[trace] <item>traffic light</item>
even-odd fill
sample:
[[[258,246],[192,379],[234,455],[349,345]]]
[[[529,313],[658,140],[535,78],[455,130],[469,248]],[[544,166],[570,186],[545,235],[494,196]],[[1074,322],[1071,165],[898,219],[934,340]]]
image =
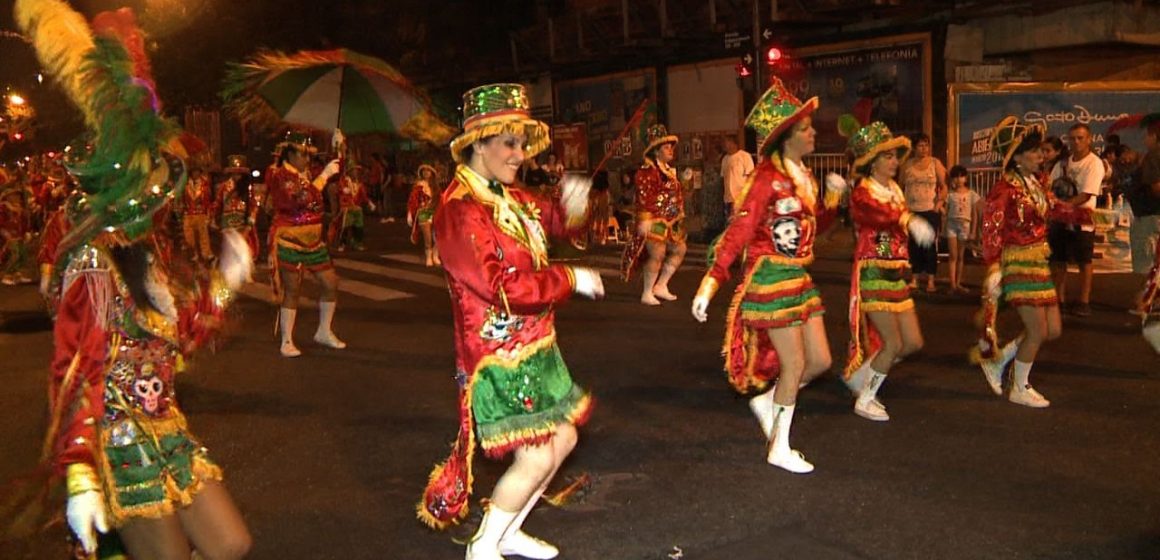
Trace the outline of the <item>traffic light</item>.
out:
[[[772,66],[776,65],[783,60],[784,55],[780,47],[774,46],[767,46],[765,52],[765,58],[766,64]]]
[[[19,141],[23,140],[24,136],[23,133],[19,132],[14,132],[16,133],[12,134],[12,139],[15,141]]]
[[[747,53],[741,57],[736,67],[736,70],[739,78],[746,78],[751,77],[754,73],[753,62],[754,62],[752,54]]]

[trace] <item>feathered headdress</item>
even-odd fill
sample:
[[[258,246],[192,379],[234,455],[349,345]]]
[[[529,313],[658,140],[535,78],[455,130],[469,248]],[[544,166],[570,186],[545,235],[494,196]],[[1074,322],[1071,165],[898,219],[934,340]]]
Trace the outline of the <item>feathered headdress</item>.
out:
[[[102,232],[118,232],[131,241],[152,228],[152,214],[185,185],[185,151],[179,140],[180,127],[160,115],[161,108],[144,51],[143,36],[130,9],[98,14],[91,26],[62,0],[16,0],[15,11],[18,26],[31,39],[43,68],[61,84],[69,98],[80,109],[89,130],[91,149],[80,161],[74,161],[70,170],[78,179],[89,210],[77,220],[61,245],[60,256]]]

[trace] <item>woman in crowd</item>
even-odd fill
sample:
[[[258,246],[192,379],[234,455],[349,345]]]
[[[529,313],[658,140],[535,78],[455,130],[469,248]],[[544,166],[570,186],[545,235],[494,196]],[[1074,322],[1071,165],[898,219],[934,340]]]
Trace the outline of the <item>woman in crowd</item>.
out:
[[[816,96],[803,104],[776,79],[745,120],[764,140],[760,147],[761,161],[745,189],[740,194],[726,230],[713,247],[711,264],[693,301],[692,314],[698,321],[705,322],[709,303],[721,284],[729,280],[731,264],[744,257],[744,274],[730,306],[726,323],[725,367],[734,388],[743,394],[755,389],[763,392],[750,400],[750,407],[759,422],[767,442],[766,462],[794,473],[810,473],[815,467],[788,443],[799,385],[826,371],[832,362],[822,316],[824,311],[819,292],[804,267],[812,262],[814,241],[821,227],[818,216],[826,210],[835,211],[845,183],[835,184],[827,191],[825,207],[818,199],[818,186],[801,158],[814,150],[816,132],[810,116],[819,106]],[[765,390],[771,379],[776,381],[771,389]]]
[[[467,546],[467,560],[501,560],[504,554],[547,560],[558,555],[556,547],[523,532],[522,525],[578,439],[576,427],[586,421],[592,404],[589,394],[573,382],[556,342],[553,310],[576,294],[591,298],[603,297],[603,284],[595,270],[548,262],[548,237],[565,237],[584,231],[590,183],[582,180],[565,180],[560,200],[551,200],[511,187],[523,162],[549,147],[548,125],[530,117],[527,93],[520,84],[493,84],[475,88],[464,94],[464,131],[451,142],[452,156],[459,165],[435,215],[434,226],[448,280],[453,309],[460,419],[459,432],[451,457],[432,473],[417,512],[421,520],[434,527],[444,527],[465,517],[472,487],[472,458],[477,441],[487,456],[499,460],[512,453],[515,461],[498,481],[478,531]]]
[[[987,266],[982,313],[983,329],[976,349],[972,351],[972,359],[979,362],[988,384],[996,395],[1002,395],[1003,375],[1010,364],[1012,381],[1008,399],[1014,403],[1036,408],[1049,407],[1049,401],[1029,384],[1029,374],[1040,347],[1044,342],[1058,338],[1061,332],[1059,301],[1052,281],[1047,258],[1050,252],[1046,242],[1048,221],[1073,224],[1090,221],[1090,211],[1060,201],[1037,179],[1044,157],[1043,129],[1008,116],[994,126],[990,141],[991,148],[1000,156],[1004,174],[987,196],[982,226],[984,261]],[[1021,335],[1000,348],[996,320],[1000,300],[1016,309],[1024,328]]]
[[[929,136],[923,133],[914,136],[914,157],[902,165],[899,174],[899,180],[905,195],[908,209],[911,213],[920,216],[931,225],[937,233],[941,227],[941,217],[945,210],[945,203],[947,191],[946,169],[942,162],[931,155],[931,142]],[[936,292],[936,279],[938,258],[937,243],[924,247],[919,246],[912,240],[908,248],[913,276],[909,286],[914,290],[925,277],[925,292],[930,293]]]
[[[425,163],[419,166],[417,173],[418,178],[412,188],[408,202],[407,222],[411,229],[411,243],[418,243],[421,235],[424,248],[425,264],[429,267],[436,266],[441,264],[432,230],[432,223],[437,205],[436,191],[431,182],[435,180],[436,174],[435,168]]]
[[[643,266],[643,284],[641,303],[652,306],[660,305],[660,300],[674,301],[678,298],[670,290],[668,284],[683,260],[686,250],[686,237],[683,189],[671,164],[675,158],[675,146],[680,138],[668,134],[664,125],[657,124],[648,129],[649,143],[645,149],[643,166],[634,174],[635,198],[635,237],[626,247],[622,260],[621,271],[625,281],[630,280],[643,251],[648,253]]]
[[[855,413],[870,420],[883,421],[890,420],[886,408],[875,396],[893,366],[903,358],[919,350],[924,343],[914,306],[904,279],[909,268],[908,247],[911,241],[926,250],[935,242],[935,231],[926,219],[907,210],[907,198],[893,177],[910,150],[910,141],[904,137],[894,137],[883,122],[873,122],[854,133],[849,140],[849,150],[854,156],[853,164],[857,180],[851,195],[850,209],[857,236],[851,280],[849,317],[851,334],[849,359],[844,374],[846,384],[857,398],[854,407]]]

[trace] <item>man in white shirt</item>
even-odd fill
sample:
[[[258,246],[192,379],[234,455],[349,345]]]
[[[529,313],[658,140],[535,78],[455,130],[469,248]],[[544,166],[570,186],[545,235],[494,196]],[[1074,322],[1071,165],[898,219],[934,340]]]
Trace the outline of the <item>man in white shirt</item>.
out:
[[[1090,315],[1090,296],[1092,284],[1092,258],[1094,250],[1094,225],[1086,225],[1076,228],[1068,226],[1053,225],[1049,233],[1048,240],[1051,250],[1050,265],[1061,308],[1065,306],[1065,292],[1068,262],[1075,262],[1079,268],[1081,279],[1081,289],[1079,297],[1070,311],[1075,315],[1085,317]],[[1071,148],[1071,156],[1059,162],[1052,170],[1050,180],[1054,184],[1057,179],[1066,178],[1074,182],[1078,193],[1064,201],[1075,206],[1094,209],[1100,192],[1105,172],[1103,161],[1091,149],[1092,135],[1088,125],[1076,123],[1069,130],[1068,138]]]
[[[721,174],[724,185],[724,200],[727,218],[731,216],[735,202],[740,196],[748,176],[753,172],[754,168],[753,160],[749,153],[740,150],[738,140],[734,137],[727,137],[724,142],[726,155],[722,157],[721,168]]]

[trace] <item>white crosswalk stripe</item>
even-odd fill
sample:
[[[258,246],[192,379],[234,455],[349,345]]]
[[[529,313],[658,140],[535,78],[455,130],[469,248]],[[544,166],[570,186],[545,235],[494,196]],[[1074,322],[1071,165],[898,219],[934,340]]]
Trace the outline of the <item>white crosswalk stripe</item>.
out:
[[[387,278],[421,284],[442,289],[446,288],[446,283],[441,273],[441,269],[438,269],[439,274],[418,272],[354,260],[353,259],[334,259],[335,265],[342,268],[373,274]]]

